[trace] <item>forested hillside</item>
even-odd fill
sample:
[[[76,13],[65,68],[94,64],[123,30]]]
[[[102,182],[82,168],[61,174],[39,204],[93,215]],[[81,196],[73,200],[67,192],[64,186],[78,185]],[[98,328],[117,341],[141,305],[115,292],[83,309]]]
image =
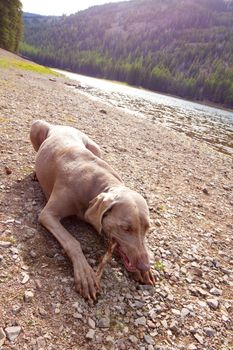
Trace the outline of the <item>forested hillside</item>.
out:
[[[135,0],[131,1],[97,6],[70,16],[56,17],[35,16],[28,14],[24,15],[25,34],[24,41],[21,45],[21,52],[25,55],[42,64],[67,69],[88,75],[108,78],[127,82],[131,84],[192,99],[207,100],[233,107],[233,4],[231,0]]]
[[[0,47],[7,50],[15,52],[18,50],[19,41],[20,41],[22,33],[22,3],[18,0],[0,0]]]

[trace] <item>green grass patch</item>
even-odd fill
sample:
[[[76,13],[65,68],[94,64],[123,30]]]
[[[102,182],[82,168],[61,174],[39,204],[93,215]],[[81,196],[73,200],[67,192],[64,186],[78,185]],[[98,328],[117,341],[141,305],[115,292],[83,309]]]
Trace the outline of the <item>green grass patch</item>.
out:
[[[161,272],[162,271],[164,270],[164,265],[162,261],[157,261],[159,262],[155,262],[154,265],[154,269],[156,269],[156,270]]]
[[[59,74],[58,73],[53,71],[47,67],[42,66],[34,63],[21,60],[16,60],[10,59],[0,58],[0,67],[5,68],[11,68],[11,67],[26,71],[30,71],[35,72],[41,74],[48,75],[59,76]]]

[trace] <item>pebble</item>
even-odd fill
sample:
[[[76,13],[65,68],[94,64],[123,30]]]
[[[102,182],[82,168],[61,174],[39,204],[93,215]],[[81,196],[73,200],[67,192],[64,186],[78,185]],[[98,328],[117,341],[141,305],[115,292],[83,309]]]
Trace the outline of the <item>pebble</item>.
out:
[[[204,331],[208,337],[213,337],[214,336],[216,332],[213,328],[209,327],[204,327]]]
[[[30,278],[28,274],[26,273],[22,273],[23,277],[23,278],[21,282],[21,284],[26,284],[29,280]]]
[[[153,345],[148,345],[148,348],[146,349],[150,350],[154,350],[154,349]]]
[[[14,327],[9,327],[5,328],[5,332],[7,337],[11,342],[15,341],[18,336],[19,335],[21,331],[21,327],[19,326],[12,326]]]
[[[14,314],[16,314],[21,310],[22,306],[21,304],[16,304],[12,306],[12,310]]]
[[[44,308],[40,307],[38,311],[39,311],[39,314],[43,317],[47,315],[47,312]]]
[[[91,329],[90,329],[86,335],[86,339],[91,340],[93,340],[95,335],[95,330]]]
[[[95,329],[95,321],[93,319],[89,318],[88,320],[88,324],[90,328]]]
[[[154,344],[154,341],[152,337],[146,334],[144,336],[144,340],[145,340],[147,344],[152,345]]]
[[[83,318],[82,314],[78,313],[74,313],[73,316],[74,318],[78,319],[82,319]]]
[[[188,346],[188,350],[197,350],[197,348],[195,344],[191,344]]]
[[[108,317],[104,317],[100,319],[98,323],[98,327],[101,328],[109,328],[110,326],[110,319]]]
[[[33,297],[34,299],[34,293],[32,291],[28,290],[29,291],[25,291],[24,296],[24,300],[25,302],[29,302],[32,301]]]
[[[56,314],[60,314],[61,310],[59,308],[55,308],[54,313]]]
[[[165,319],[161,321],[162,326],[166,329],[168,328],[168,325],[166,320]]]
[[[3,248],[7,248],[11,247],[12,243],[7,241],[0,241],[0,247]]]
[[[36,258],[37,255],[35,251],[33,250],[31,250],[29,254],[32,258]]]
[[[170,328],[170,330],[174,333],[178,333],[179,331],[178,323],[176,321],[172,321],[169,328]]]
[[[143,315],[143,317],[137,318],[134,323],[135,323],[136,326],[140,325],[145,326],[146,326],[146,319]]]
[[[182,308],[181,313],[181,317],[184,318],[190,314],[190,310],[186,308]]]
[[[149,321],[148,319],[147,324],[149,328],[154,328],[152,329],[156,328],[156,327],[155,323],[150,320]]]
[[[210,291],[210,294],[217,296],[220,296],[222,294],[220,290],[217,288],[213,287]]]
[[[130,335],[132,336],[129,336],[129,340],[132,342],[130,343],[137,344],[138,340],[134,335]]]
[[[106,339],[107,342],[110,343],[114,343],[115,341],[113,337],[111,336],[107,336]]]
[[[172,312],[175,316],[180,316],[181,314],[181,312],[180,311],[176,309],[173,309],[171,310]]]
[[[194,336],[197,341],[202,345],[203,345],[204,341],[202,336],[200,334],[196,333],[195,332]]]
[[[207,303],[209,307],[216,310],[218,308],[219,304],[218,299],[207,299]]]

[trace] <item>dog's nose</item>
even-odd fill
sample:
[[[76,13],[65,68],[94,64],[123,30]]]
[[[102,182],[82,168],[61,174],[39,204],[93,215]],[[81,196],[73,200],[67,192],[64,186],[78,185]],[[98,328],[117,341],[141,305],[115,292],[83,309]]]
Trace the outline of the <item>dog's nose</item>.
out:
[[[138,261],[136,266],[138,270],[143,271],[141,272],[149,271],[150,269],[150,265],[151,264],[147,263],[141,261]]]

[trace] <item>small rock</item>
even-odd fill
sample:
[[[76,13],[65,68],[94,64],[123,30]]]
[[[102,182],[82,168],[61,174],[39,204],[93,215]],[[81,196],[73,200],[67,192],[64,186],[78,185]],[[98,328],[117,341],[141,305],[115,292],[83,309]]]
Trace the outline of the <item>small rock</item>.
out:
[[[219,296],[223,293],[217,288],[213,287],[210,291],[210,294],[217,296]]]
[[[170,330],[174,333],[178,333],[179,331],[178,323],[176,321],[172,321],[172,324],[171,322],[169,329],[170,327]]]
[[[29,254],[32,258],[36,258],[37,255],[35,251],[31,250]]]
[[[26,273],[22,273],[23,277],[23,278],[21,282],[21,284],[26,284],[29,280],[30,278],[28,274]]]
[[[110,326],[110,319],[108,317],[104,317],[100,319],[98,323],[98,326],[101,328],[109,328]]]
[[[216,310],[218,308],[219,304],[218,299],[207,299],[207,303],[209,307]]]
[[[12,170],[7,166],[5,166],[5,172],[8,176],[9,175],[12,173]]]
[[[168,325],[166,320],[165,319],[161,321],[162,326],[166,329],[168,328]]]
[[[229,184],[231,185],[223,185],[223,189],[227,190],[225,191],[229,191],[233,190],[233,185]]]
[[[21,331],[21,327],[17,326],[12,326],[14,327],[9,327],[5,328],[5,332],[7,337],[11,342],[15,341],[18,336],[19,335]]]
[[[153,345],[148,345],[148,348],[146,349],[150,350],[154,350],[154,349]]]
[[[203,345],[204,341],[202,336],[200,334],[196,333],[195,332],[194,336],[197,341],[202,345]]]
[[[55,308],[54,312],[56,315],[61,313],[59,312],[62,311],[58,308]]]
[[[106,110],[102,109],[99,111],[99,112],[103,114],[107,114]]]
[[[172,294],[168,294],[167,296],[167,300],[171,302],[174,301],[174,296]]]
[[[204,327],[204,331],[208,337],[213,337],[214,336],[216,332],[213,328],[209,327]]]
[[[161,227],[162,225],[160,220],[158,218],[156,221],[155,219],[155,224],[157,227]]]
[[[146,334],[145,336],[144,334],[144,340],[145,340],[147,344],[152,345],[154,344],[154,341],[152,337]]]
[[[149,328],[154,328],[152,329],[156,328],[156,326],[154,322],[150,320],[149,321],[148,319],[147,324]]]
[[[14,314],[16,314],[21,310],[22,306],[21,304],[15,304],[14,306],[13,304],[12,310]]]
[[[28,290],[29,291],[25,291],[24,296],[24,301],[26,302],[30,302],[34,297],[34,293],[32,291]]]
[[[47,311],[43,308],[40,307],[38,311],[39,311],[39,314],[43,317],[47,315]]]
[[[140,325],[145,326],[146,326],[146,319],[143,315],[143,317],[137,318],[134,323],[135,323],[136,326]]]
[[[36,339],[37,348],[38,350],[42,350],[45,349],[46,345],[46,342],[45,337],[41,336]]]
[[[82,314],[78,313],[74,313],[73,316],[74,318],[78,319],[82,319],[83,318]]]
[[[88,320],[88,324],[90,328],[95,329],[95,321],[90,318]]]
[[[114,343],[115,341],[113,337],[111,336],[107,336],[106,339],[107,342],[110,343]]]
[[[181,313],[181,317],[184,318],[190,314],[190,310],[186,308],[182,308]]]
[[[90,329],[86,335],[86,339],[91,340],[93,340],[95,335],[95,330],[91,329]]]
[[[12,243],[7,241],[0,241],[0,247],[3,248],[7,248],[11,247]]]
[[[131,335],[129,338],[129,340],[132,342],[130,343],[137,344],[138,340],[134,335]]]
[[[35,281],[35,285],[37,289],[41,289],[42,287],[41,281],[37,279]]]
[[[195,344],[191,344],[188,346],[188,350],[197,350],[197,348]]]
[[[171,310],[172,312],[175,316],[180,316],[181,314],[181,312],[180,311],[176,309],[173,309]]]

